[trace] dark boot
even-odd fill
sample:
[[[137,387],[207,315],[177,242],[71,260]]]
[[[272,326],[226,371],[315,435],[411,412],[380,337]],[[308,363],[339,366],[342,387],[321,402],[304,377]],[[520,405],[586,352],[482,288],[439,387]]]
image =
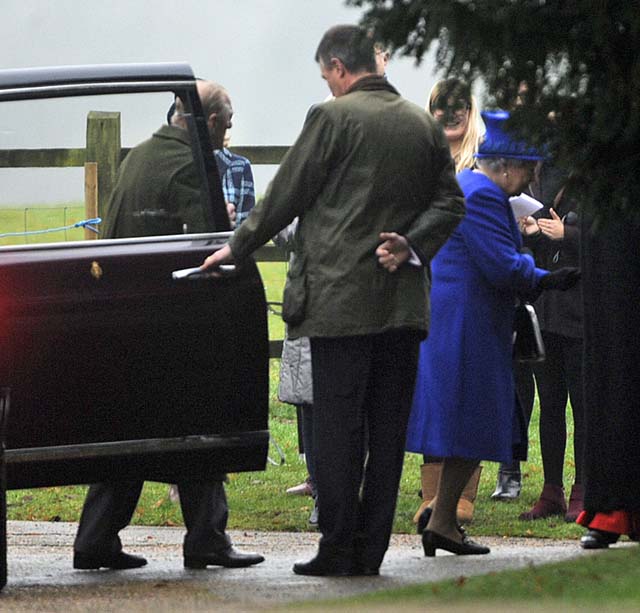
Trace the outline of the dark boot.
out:
[[[520,513],[519,520],[533,520],[540,519],[555,515],[565,515],[567,511],[564,489],[560,486],[549,484],[545,484],[539,499],[529,512]]]
[[[492,499],[504,501],[509,500],[513,500],[519,497],[521,489],[521,472],[518,465],[501,465],[498,473],[496,486],[495,490],[491,496]]]
[[[571,491],[568,508],[565,518],[565,522],[575,522],[578,516],[583,509],[584,505],[584,487],[580,484],[574,484]]]

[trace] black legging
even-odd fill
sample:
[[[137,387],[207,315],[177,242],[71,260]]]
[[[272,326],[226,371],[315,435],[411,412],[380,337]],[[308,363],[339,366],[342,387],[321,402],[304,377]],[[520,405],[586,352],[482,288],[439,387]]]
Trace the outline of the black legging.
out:
[[[584,421],[584,410],[582,380],[583,339],[572,338],[556,334],[543,332],[546,354],[546,360],[534,366],[540,404],[540,441],[545,483],[562,486],[566,441],[566,405],[568,396],[571,402],[574,424],[575,483],[581,485],[583,474]]]
[[[535,395],[535,383],[531,364],[518,362],[514,361],[513,368],[516,391],[522,409],[527,431],[534,405]]]

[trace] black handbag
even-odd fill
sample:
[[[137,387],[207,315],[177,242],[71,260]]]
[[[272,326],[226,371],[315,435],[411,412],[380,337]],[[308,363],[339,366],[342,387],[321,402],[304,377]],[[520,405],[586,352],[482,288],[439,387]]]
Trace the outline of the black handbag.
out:
[[[516,308],[514,324],[514,340],[513,351],[514,359],[519,362],[532,363],[542,362],[545,358],[545,348],[541,333],[537,316],[534,307],[529,303],[525,302],[518,305]]]

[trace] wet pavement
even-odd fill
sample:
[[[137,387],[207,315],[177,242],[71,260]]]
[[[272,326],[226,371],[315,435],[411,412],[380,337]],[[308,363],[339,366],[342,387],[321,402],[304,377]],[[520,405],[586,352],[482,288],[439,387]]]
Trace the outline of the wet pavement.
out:
[[[379,577],[357,578],[320,578],[295,576],[291,569],[295,561],[309,559],[314,555],[318,538],[317,533],[276,533],[229,531],[237,549],[263,553],[267,559],[263,564],[247,569],[229,569],[210,567],[205,571],[184,569],[182,563],[182,528],[160,528],[131,526],[121,533],[126,551],[146,556],[149,563],[144,568],[126,571],[77,571],[72,568],[72,544],[77,525],[73,523],[8,522],[9,580],[0,597],[0,611],[128,611],[250,611],[276,609],[290,603],[346,596],[415,584],[489,573],[565,560],[591,553],[581,550],[576,541],[482,538],[478,540],[492,548],[492,554],[481,556],[457,556],[439,551],[435,558],[424,558],[418,535],[394,535]]]

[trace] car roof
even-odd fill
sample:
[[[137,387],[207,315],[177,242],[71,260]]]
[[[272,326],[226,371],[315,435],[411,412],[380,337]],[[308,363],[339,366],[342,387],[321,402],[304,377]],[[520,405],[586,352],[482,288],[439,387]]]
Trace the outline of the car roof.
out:
[[[174,63],[139,63],[62,66],[10,69],[0,70],[0,89],[16,89],[26,87],[48,87],[60,85],[122,82],[193,81],[195,77],[189,64],[182,62]]]

